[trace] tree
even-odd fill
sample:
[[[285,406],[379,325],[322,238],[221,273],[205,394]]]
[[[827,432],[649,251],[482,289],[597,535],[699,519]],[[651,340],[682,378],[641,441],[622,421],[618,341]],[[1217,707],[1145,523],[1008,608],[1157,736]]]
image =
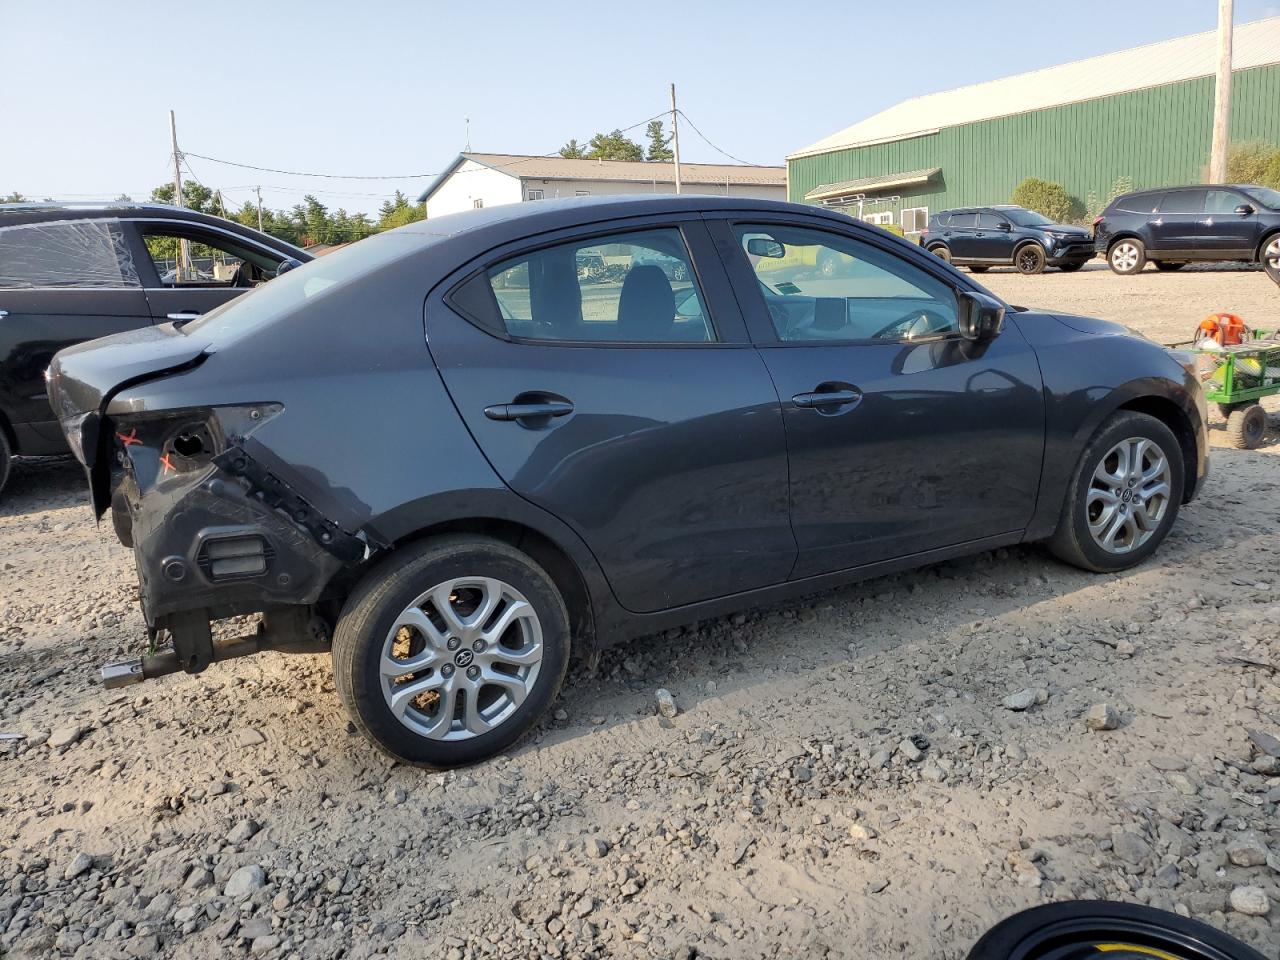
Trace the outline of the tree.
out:
[[[643,161],[644,155],[640,145],[626,137],[619,128],[607,134],[599,133],[594,135],[588,145],[586,157],[590,159],[636,161]]]
[[[645,160],[652,161],[659,161],[663,162],[673,160],[674,155],[669,145],[672,139],[664,134],[663,120],[656,119],[649,122],[645,133],[649,143]]]
[[[1227,183],[1258,184],[1280,190],[1280,149],[1271,144],[1256,141],[1242,144],[1233,144],[1229,150],[1227,170]]]
[[[25,199],[23,195],[15,191],[0,199],[0,202],[9,203],[16,203],[23,202]]]
[[[1042,214],[1055,222],[1064,223],[1071,219],[1081,205],[1068,195],[1064,187],[1060,184],[1033,177],[1027,177],[1015,188],[1010,202]]]
[[[411,203],[405,195],[397,190],[392,201],[384,202],[379,209],[379,219],[376,225],[375,230],[386,230],[424,219],[426,215],[425,204],[417,203]]]
[[[193,180],[189,179],[182,184],[183,204],[186,208],[199,212],[214,213],[213,191]],[[172,182],[168,182],[153,189],[151,193],[151,200],[155,202],[173,204],[174,190]]]
[[[572,158],[576,159],[585,158],[586,153],[575,138],[569,140],[565,145],[560,148],[559,155],[564,158]]]

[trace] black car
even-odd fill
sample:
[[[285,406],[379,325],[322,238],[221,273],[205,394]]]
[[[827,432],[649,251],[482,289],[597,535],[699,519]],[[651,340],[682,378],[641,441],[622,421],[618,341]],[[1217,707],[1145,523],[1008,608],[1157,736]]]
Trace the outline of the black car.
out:
[[[1193,261],[1239,261],[1262,264],[1270,277],[1280,283],[1280,191],[1256,185],[1211,185],[1157,189],[1124,194],[1113,201],[1094,222],[1097,252],[1102,253],[1113,271],[1125,275],[1139,272],[1150,261],[1160,270],[1176,270]]]
[[[1121,571],[1151,555],[1207,472],[1206,406],[1193,361],[1101,320],[1013,311],[966,275],[888,232],[815,207],[734,198],[651,196],[549,201],[471,211],[389,231],[309,264],[189,324],[150,327],[59,352],[48,389],[71,444],[87,468],[95,511],[112,510],[121,541],[134,549],[146,622],[160,634],[157,652],[103,671],[112,686],[265,649],[331,649],[337,686],[355,724],[384,750],[409,762],[442,767],[475,761],[513,744],[557,696],[571,652],[867,577],[1016,543],[1047,540],[1057,555],[1088,570]],[[578,265],[604,250],[631,265],[619,285],[582,283]],[[260,633],[214,643],[211,621],[263,610]],[[853,263],[836,278],[812,266],[831,250]],[[679,260],[685,281],[655,264]]]
[[[1080,227],[1057,223],[1039,213],[1011,204],[943,211],[931,217],[918,242],[928,251],[954,264],[967,266],[972,272],[981,273],[993,266],[1012,265],[1022,274],[1040,274],[1048,265],[1068,272],[1077,270],[1096,255],[1092,232]]]
[[[159,204],[70,205],[48,204],[0,204],[0,490],[7,478],[11,455],[37,456],[65,453],[67,446],[46,398],[44,374],[55,352],[69,345],[142,326],[192,319],[274,276],[283,264],[295,265],[313,259],[309,254],[264,234],[220,218]]]

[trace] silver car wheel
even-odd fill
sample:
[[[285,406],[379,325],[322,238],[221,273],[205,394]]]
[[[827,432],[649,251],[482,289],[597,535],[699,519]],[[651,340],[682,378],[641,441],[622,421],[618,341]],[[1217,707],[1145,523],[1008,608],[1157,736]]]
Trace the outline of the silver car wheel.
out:
[[[384,700],[395,717],[415,734],[435,740],[454,741],[471,739],[497,728],[521,706],[537,679],[544,653],[541,623],[531,603],[508,583],[485,577],[460,577],[441,583],[420,595],[396,619],[384,642],[379,671]]]
[[[1127,271],[1132,270],[1136,267],[1139,257],[1138,247],[1129,242],[1121,242],[1115,246],[1111,252],[1111,263],[1118,271]]]
[[[1265,249],[1263,258],[1266,266],[1273,271],[1280,271],[1280,235],[1270,241]]]
[[[1139,548],[1153,536],[1170,508],[1172,477],[1167,456],[1157,443],[1147,438],[1137,437],[1120,441],[1103,457],[1094,470],[1085,501],[1086,521],[1091,535],[1098,546],[1112,554],[1125,554]]]

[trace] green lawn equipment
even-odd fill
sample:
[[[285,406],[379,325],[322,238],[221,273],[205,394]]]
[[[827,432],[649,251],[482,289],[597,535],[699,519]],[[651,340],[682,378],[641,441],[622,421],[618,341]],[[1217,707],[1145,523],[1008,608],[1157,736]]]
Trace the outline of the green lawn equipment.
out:
[[[1270,331],[1247,328],[1239,318],[1229,314],[1213,314],[1201,323],[1196,340],[1172,345],[1196,353],[1199,358],[1198,367],[1207,400],[1217,403],[1226,418],[1229,444],[1240,449],[1253,449],[1260,445],[1267,431],[1267,416],[1259,402],[1261,398],[1280,393],[1280,330]]]

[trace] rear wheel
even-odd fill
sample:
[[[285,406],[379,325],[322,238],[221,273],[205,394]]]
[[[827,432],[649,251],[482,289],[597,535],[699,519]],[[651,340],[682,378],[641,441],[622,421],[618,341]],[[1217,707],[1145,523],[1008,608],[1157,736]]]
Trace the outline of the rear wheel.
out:
[[[1145,245],[1138,238],[1125,238],[1116,242],[1109,248],[1107,257],[1109,266],[1115,273],[1123,275],[1130,275],[1141,271],[1146,262]]]
[[[1179,262],[1156,260],[1152,261],[1157,270],[1168,272],[1180,270],[1187,265],[1186,262]]]
[[[0,493],[2,493],[10,475],[12,452],[8,439],[3,429],[4,428],[0,428]]]
[[[1267,416],[1261,405],[1254,402],[1233,407],[1227,414],[1227,440],[1236,449],[1255,449],[1263,442],[1267,428]]]
[[[1063,272],[1075,272],[1081,269],[1084,265],[1083,260],[1078,262],[1064,263],[1059,266],[1059,270]]]
[[[1114,572],[1132,567],[1149,557],[1164,539],[1175,520],[1182,498],[1185,475],[1181,446],[1166,424],[1149,415],[1123,410],[1109,418],[1087,444],[1067,493],[1057,529],[1048,544],[1053,553],[1068,563],[1097,572]]]
[[[982,937],[969,953],[966,960],[1014,960],[1019,957],[1064,960],[1120,960],[1149,960],[1154,957],[1169,960],[1263,960],[1262,954],[1217,929],[1202,922],[1146,906],[1108,901],[1077,901],[1046,904],[1026,910],[1004,920]]]
[[[337,689],[355,725],[383,751],[405,762],[439,769],[475,763],[510,747],[530,730],[559,692],[569,660],[569,621],[563,601],[550,576],[527,555],[498,540],[453,535],[402,549],[365,577],[346,602],[334,635],[332,655]]]
[[[1035,243],[1027,243],[1016,251],[1014,258],[1014,264],[1020,274],[1033,275],[1042,273],[1045,267],[1046,259],[1044,249]]]
[[[946,262],[950,263],[952,259],[951,253],[947,247],[940,245],[931,248],[929,251],[939,258]]]
[[[981,274],[988,271],[989,267],[985,265],[970,265],[968,268],[969,272],[976,274]]]
[[[1274,281],[1280,284],[1280,233],[1267,239],[1264,245],[1262,263],[1267,274]]]

